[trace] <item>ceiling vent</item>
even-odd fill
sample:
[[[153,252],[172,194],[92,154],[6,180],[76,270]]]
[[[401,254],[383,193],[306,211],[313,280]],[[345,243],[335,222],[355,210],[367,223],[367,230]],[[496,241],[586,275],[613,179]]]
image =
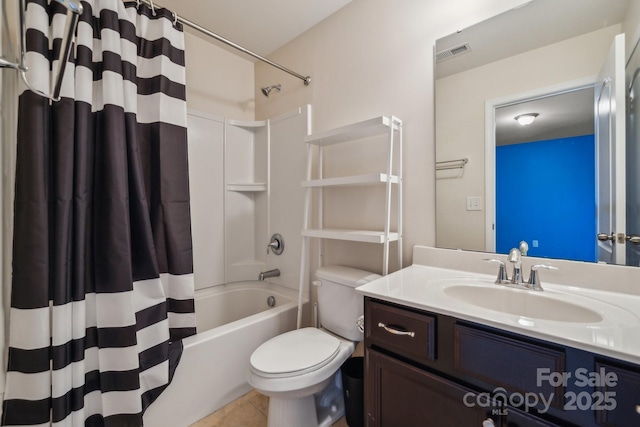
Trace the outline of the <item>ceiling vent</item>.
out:
[[[436,53],[436,62],[440,62],[450,58],[464,54],[470,52],[471,48],[469,42],[461,45],[453,47],[443,51]]]

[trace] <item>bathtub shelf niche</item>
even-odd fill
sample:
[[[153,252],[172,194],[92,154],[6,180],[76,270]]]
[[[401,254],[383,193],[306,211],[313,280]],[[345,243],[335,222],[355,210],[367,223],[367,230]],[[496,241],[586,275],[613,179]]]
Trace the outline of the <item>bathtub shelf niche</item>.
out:
[[[267,191],[267,184],[264,182],[258,182],[256,183],[229,183],[226,187],[228,191],[241,192],[260,192]]]
[[[263,242],[267,241],[268,227],[267,223],[269,204],[268,157],[270,138],[270,127],[268,121],[245,121],[226,119],[225,124],[225,231],[225,283],[248,280],[255,280],[266,265],[266,253],[263,249]]]
[[[300,184],[307,191],[305,209],[305,221],[301,234],[305,239],[304,250],[307,246],[306,238],[314,238],[378,244],[383,244],[382,274],[387,275],[389,268],[390,242],[397,242],[398,267],[402,265],[402,121],[394,116],[381,116],[327,131],[307,136],[304,140],[308,145],[317,147],[317,154],[310,150],[307,162],[307,179]],[[350,203],[357,209],[357,205],[365,206],[374,212],[379,209],[381,221],[367,220],[372,223],[381,224],[380,229],[376,230],[324,227],[324,217],[328,210],[346,206]],[[343,209],[340,213],[332,212],[331,222],[352,223],[359,220],[348,214]],[[383,194],[376,190],[365,193],[362,189],[348,190],[349,187],[363,187],[366,186],[384,186],[384,198],[379,197]],[[347,188],[334,191],[353,191],[331,198],[335,193],[325,196],[324,191],[333,188]],[[350,145],[332,154],[324,149],[339,144]],[[316,226],[310,227],[310,210],[313,205],[316,210]],[[354,175],[340,176],[324,176],[325,170],[330,174],[339,175],[346,170]],[[302,258],[302,269],[309,262],[303,250]],[[396,232],[391,230],[392,215],[395,219]],[[312,180],[312,173],[315,169],[318,176]],[[316,197],[315,202],[312,201],[314,189]],[[372,215],[367,212],[363,215]]]

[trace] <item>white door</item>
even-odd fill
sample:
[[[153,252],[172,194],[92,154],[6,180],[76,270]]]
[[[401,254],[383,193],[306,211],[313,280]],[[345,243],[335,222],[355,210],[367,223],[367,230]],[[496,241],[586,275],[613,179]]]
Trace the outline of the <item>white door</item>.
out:
[[[625,200],[626,194],[625,169],[625,73],[624,34],[619,34],[615,39],[599,75],[595,88],[595,107],[596,163],[597,195],[597,237],[597,255],[598,261],[625,265],[625,236],[626,227]]]
[[[640,234],[640,169],[637,165],[640,165],[640,50],[634,49],[633,53],[626,65],[626,86],[628,90],[627,117],[626,172],[627,176],[626,185],[626,204],[627,236],[627,240],[626,261],[627,265],[634,266],[640,266],[640,245],[638,241]]]

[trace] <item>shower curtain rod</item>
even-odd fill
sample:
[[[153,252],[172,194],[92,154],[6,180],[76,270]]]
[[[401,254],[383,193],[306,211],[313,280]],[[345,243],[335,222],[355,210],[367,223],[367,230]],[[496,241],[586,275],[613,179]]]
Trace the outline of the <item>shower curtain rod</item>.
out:
[[[304,76],[293,71],[279,64],[261,56],[205,28],[172,12],[175,20],[223,43],[257,59],[296,77],[304,82],[305,86],[310,84],[311,80],[311,76]],[[156,6],[153,1],[147,0],[139,0],[139,1],[148,5],[154,10]]]

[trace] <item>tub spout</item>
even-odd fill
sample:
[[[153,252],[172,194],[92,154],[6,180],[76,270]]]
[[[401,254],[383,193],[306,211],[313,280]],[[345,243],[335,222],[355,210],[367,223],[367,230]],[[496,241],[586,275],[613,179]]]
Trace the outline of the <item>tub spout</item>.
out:
[[[271,269],[273,270],[263,271],[265,272],[260,272],[259,277],[259,281],[263,281],[267,278],[280,276],[280,270],[278,269]]]

